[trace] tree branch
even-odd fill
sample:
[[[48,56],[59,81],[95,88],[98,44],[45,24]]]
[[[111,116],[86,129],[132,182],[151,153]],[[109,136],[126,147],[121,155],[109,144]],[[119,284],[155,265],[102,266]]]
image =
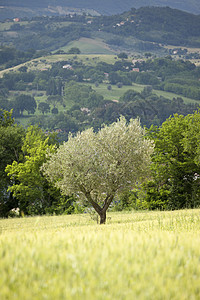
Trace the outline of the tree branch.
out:
[[[112,201],[114,197],[114,194],[110,194],[112,195],[108,195],[105,200],[104,205],[102,209],[103,211],[107,211],[108,208]]]
[[[84,194],[87,199],[99,215],[102,211],[102,208],[98,205],[99,204],[95,202],[92,198],[90,192],[87,192],[85,188],[82,186],[80,188],[81,190]]]

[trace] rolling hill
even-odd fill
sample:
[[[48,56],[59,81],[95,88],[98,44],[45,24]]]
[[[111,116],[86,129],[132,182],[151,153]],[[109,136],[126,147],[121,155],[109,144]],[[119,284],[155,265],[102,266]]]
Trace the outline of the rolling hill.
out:
[[[190,13],[167,7],[145,7],[137,9],[132,9],[123,13],[110,16],[73,15],[47,17],[36,17],[31,20],[22,19],[19,23],[12,20],[0,23],[0,44],[13,46],[19,50],[25,51],[29,49],[51,51],[56,51],[60,49],[66,51],[66,47],[70,47],[72,43],[76,42],[76,46],[81,48],[81,53],[105,54],[110,52],[118,53],[119,51],[138,52],[147,52],[145,51],[157,52],[164,51],[163,47],[170,45],[178,47],[187,47],[200,48],[200,15],[195,15]],[[78,42],[81,38],[90,39],[90,48],[88,51],[88,43]],[[101,40],[101,43],[97,45]]]
[[[41,1],[37,0],[34,1],[30,0],[0,0],[0,21],[8,17],[10,18],[18,16],[19,17],[41,15],[56,15],[63,15],[67,12],[73,12],[80,13],[84,12],[94,14],[112,15],[126,11],[133,7],[138,8],[146,6],[167,6],[196,14],[200,14],[200,4],[199,0],[181,0],[183,1],[175,0],[110,0],[84,0],[86,1],[78,0],[45,0]]]

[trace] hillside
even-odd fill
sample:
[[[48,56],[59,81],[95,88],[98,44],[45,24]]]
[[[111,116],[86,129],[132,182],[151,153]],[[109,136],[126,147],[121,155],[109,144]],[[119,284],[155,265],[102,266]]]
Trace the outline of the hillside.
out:
[[[119,35],[123,37],[134,37],[140,39],[140,40],[165,44],[186,46],[189,45],[193,47],[199,47],[200,43],[200,16],[181,11],[176,9],[172,9],[168,7],[163,8],[159,7],[145,7],[138,9],[133,9],[120,15],[113,16],[109,17],[100,17],[95,19],[94,22],[101,23],[103,28],[100,30],[104,31]]]
[[[0,43],[3,45],[13,45],[16,49],[25,51],[29,49],[52,51],[65,48],[71,41],[77,41],[82,38],[90,38],[100,40],[104,42],[105,46],[116,53],[120,51],[127,51],[130,53],[141,51],[143,52],[147,51],[156,52],[165,51],[164,46],[168,45],[200,48],[200,16],[167,7],[143,7],[145,8],[133,9],[123,13],[110,16],[101,16],[73,15],[46,17],[35,17],[30,21],[25,18],[19,22],[9,21],[0,23]],[[96,52],[90,52],[86,51],[85,53],[98,53]],[[106,53],[101,51],[100,54]]]
[[[96,14],[111,15],[121,13],[130,9],[133,7],[138,8],[146,6],[167,6],[196,14],[200,14],[200,2],[197,0],[181,0],[183,1],[175,0],[110,0],[104,0],[100,1],[96,0],[88,0],[84,1],[78,0],[45,0],[41,1],[37,0],[33,1],[29,0],[0,0],[0,20],[4,20],[6,18],[13,18],[17,16],[22,17],[28,16],[29,17],[39,15],[64,15],[68,12],[74,13],[72,12],[81,13],[85,12],[87,13]]]

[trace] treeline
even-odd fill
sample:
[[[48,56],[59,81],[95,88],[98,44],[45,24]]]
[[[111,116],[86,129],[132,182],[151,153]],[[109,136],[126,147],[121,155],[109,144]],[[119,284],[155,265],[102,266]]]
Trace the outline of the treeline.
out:
[[[35,49],[30,49],[25,52],[24,51],[20,51],[12,47],[6,46],[1,46],[0,49],[0,70],[6,69],[23,63],[32,59],[40,57],[48,54],[48,52],[43,50],[39,51],[33,50]]]
[[[47,154],[55,154],[59,146],[56,135],[52,133],[45,133],[37,126],[31,126],[25,130],[21,126],[14,123],[11,112],[0,110],[0,145],[1,149],[0,154],[0,217],[16,216],[17,212],[20,216],[29,215],[58,214],[69,214],[78,212],[82,212],[91,207],[85,203],[81,206],[76,195],[69,195],[63,196],[44,176],[41,168],[48,158]],[[151,139],[154,145],[154,151],[152,155],[151,169],[151,173],[148,180],[142,184],[137,184],[134,188],[114,199],[111,210],[134,209],[153,209],[168,210],[188,208],[194,208],[200,206],[200,187],[199,183],[200,177],[200,151],[199,147],[200,135],[200,113],[197,111],[186,116],[176,114],[167,119],[160,127],[152,126],[146,132],[146,136]]]

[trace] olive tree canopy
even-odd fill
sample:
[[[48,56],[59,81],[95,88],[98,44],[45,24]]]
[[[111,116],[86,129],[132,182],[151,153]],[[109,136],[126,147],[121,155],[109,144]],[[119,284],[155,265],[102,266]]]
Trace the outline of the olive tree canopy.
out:
[[[95,133],[92,128],[79,133],[74,137],[70,135],[68,141],[61,145],[55,154],[51,154],[49,159],[43,166],[43,171],[50,181],[54,183],[64,194],[77,194],[80,198],[85,198],[93,207],[100,217],[100,223],[103,224],[106,220],[106,212],[113,199],[116,194],[133,188],[135,184],[145,179],[148,175],[151,154],[153,150],[153,146],[152,142],[144,138],[145,132],[141,127],[138,119],[131,119],[128,124],[123,116],[118,121],[108,126],[103,127],[99,132]]]

